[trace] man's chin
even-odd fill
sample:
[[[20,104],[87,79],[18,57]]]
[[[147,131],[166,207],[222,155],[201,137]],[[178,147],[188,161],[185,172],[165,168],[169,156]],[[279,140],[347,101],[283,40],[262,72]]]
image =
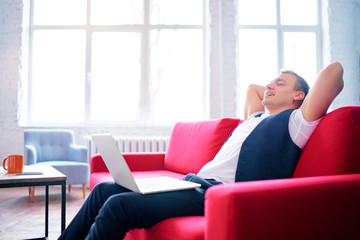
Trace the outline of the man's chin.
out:
[[[262,100],[262,104],[265,108],[269,105],[271,105],[271,101],[268,100],[270,99],[265,98]]]
[[[268,99],[263,99],[262,104],[266,110],[270,112],[272,110],[276,109],[277,107],[277,105],[275,103]]]

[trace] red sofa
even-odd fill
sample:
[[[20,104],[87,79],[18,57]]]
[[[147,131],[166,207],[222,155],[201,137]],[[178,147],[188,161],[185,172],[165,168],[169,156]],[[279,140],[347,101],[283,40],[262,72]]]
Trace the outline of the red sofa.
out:
[[[292,178],[234,183],[215,186],[207,190],[205,198],[205,217],[182,217],[167,219],[148,229],[139,229],[131,230],[126,236],[125,240],[167,240],[171,239],[182,240],[244,240],[252,239],[256,240],[323,239],[360,239],[360,107],[343,107],[328,113],[321,121],[304,148]],[[167,153],[123,153],[135,177],[142,177],[166,175],[176,177],[181,177],[190,172],[195,173],[207,162],[211,160],[232,131],[241,122],[239,119],[226,118],[214,120],[189,123],[182,122],[175,124],[170,139]],[[99,182],[106,181],[113,181],[100,155],[91,156],[90,163],[90,190]]]

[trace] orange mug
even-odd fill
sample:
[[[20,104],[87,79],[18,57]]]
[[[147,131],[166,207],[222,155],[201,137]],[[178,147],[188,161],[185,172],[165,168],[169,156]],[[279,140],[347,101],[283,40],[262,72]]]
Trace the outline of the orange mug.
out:
[[[23,155],[9,155],[8,157],[3,160],[3,168],[9,172],[7,173],[22,173],[23,171]],[[8,160],[7,169],[6,166],[5,167],[6,160]]]

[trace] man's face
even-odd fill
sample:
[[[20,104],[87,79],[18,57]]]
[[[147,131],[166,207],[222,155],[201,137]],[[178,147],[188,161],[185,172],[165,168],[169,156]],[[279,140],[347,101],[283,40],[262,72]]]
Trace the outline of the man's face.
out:
[[[264,93],[264,97],[262,102],[265,108],[269,110],[271,114],[274,113],[289,109],[297,108],[296,95],[300,92],[295,90],[294,90],[297,79],[294,75],[287,73],[281,73],[277,78],[273,80],[267,85]]]

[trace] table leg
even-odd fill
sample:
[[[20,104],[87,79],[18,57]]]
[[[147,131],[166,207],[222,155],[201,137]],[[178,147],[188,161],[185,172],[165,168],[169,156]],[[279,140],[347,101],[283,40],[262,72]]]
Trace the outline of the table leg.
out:
[[[46,185],[45,192],[46,190],[45,197],[45,236],[47,239],[48,235],[49,215],[49,185]]]
[[[61,206],[61,231],[62,233],[65,229],[66,212],[66,186],[65,181],[62,185],[61,190],[62,188],[62,194],[61,192],[62,197]]]

